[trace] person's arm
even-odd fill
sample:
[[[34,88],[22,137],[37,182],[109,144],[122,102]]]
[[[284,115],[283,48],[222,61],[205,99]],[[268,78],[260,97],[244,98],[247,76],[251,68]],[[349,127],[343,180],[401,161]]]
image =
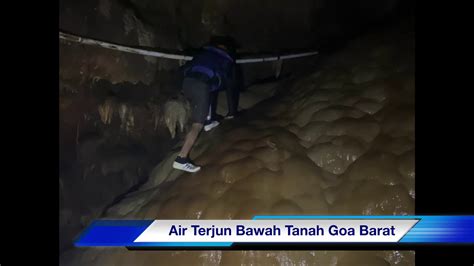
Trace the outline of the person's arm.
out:
[[[228,113],[226,117],[231,117],[236,115],[238,111],[239,97],[240,88],[239,83],[240,85],[240,79],[237,67],[239,66],[234,66],[229,76],[228,83],[227,81],[226,88],[226,92],[228,108]]]

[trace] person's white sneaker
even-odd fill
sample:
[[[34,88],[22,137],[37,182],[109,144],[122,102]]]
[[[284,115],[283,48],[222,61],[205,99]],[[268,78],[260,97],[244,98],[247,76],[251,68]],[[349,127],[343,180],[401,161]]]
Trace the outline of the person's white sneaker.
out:
[[[198,171],[202,168],[199,166],[197,166],[192,163],[188,162],[184,163],[180,163],[176,161],[174,161],[173,166],[174,169],[180,170],[193,173]]]
[[[207,121],[204,127],[205,132],[206,131],[209,131],[216,127],[220,124],[218,121]]]

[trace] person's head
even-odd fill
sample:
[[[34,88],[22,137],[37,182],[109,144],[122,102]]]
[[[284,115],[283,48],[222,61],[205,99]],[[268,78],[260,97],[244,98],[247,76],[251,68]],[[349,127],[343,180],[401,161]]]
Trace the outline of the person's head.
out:
[[[212,46],[217,47],[224,50],[228,52],[233,56],[235,55],[236,51],[239,47],[237,43],[232,37],[228,36],[220,36],[214,35],[216,36],[211,36],[209,43]]]

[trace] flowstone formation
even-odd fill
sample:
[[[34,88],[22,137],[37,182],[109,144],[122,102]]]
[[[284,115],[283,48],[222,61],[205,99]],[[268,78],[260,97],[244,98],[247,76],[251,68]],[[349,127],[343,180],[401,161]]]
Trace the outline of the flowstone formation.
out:
[[[235,121],[226,121],[223,125],[208,133],[203,133],[192,156],[204,168],[196,174],[184,174],[170,169],[176,153],[172,153],[154,171],[145,185],[108,210],[106,217],[118,219],[250,219],[255,215],[343,214],[350,215],[405,215],[414,213],[415,190],[414,147],[414,33],[398,27],[383,34],[374,34],[354,41],[344,50],[324,62],[323,66],[310,75],[295,79],[291,86],[279,89],[275,96],[256,105]],[[414,265],[414,253],[409,251],[190,251],[130,252],[122,248],[74,249],[63,256],[63,265],[315,265]]]

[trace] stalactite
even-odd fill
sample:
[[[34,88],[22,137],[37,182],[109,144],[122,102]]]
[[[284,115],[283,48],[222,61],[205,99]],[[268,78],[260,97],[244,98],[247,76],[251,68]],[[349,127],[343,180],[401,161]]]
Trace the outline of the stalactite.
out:
[[[161,118],[161,110],[159,106],[153,103],[148,103],[148,106],[151,111],[152,115],[153,126],[155,131],[157,130],[159,125],[160,125],[162,119]]]
[[[176,128],[179,127],[180,132],[183,132],[188,116],[189,111],[187,106],[185,102],[180,100],[171,100],[166,103],[164,107],[164,120],[167,127],[170,133],[172,138],[175,138],[176,134]]]
[[[116,100],[113,98],[107,98],[103,104],[99,105],[98,109],[100,116],[102,122],[106,125],[110,124],[111,123],[114,112],[114,110],[116,107]]]
[[[121,120],[120,129],[124,131],[125,131],[126,134],[130,134],[131,130],[135,127],[135,122],[133,108],[124,103],[121,103],[119,109],[119,115]]]

